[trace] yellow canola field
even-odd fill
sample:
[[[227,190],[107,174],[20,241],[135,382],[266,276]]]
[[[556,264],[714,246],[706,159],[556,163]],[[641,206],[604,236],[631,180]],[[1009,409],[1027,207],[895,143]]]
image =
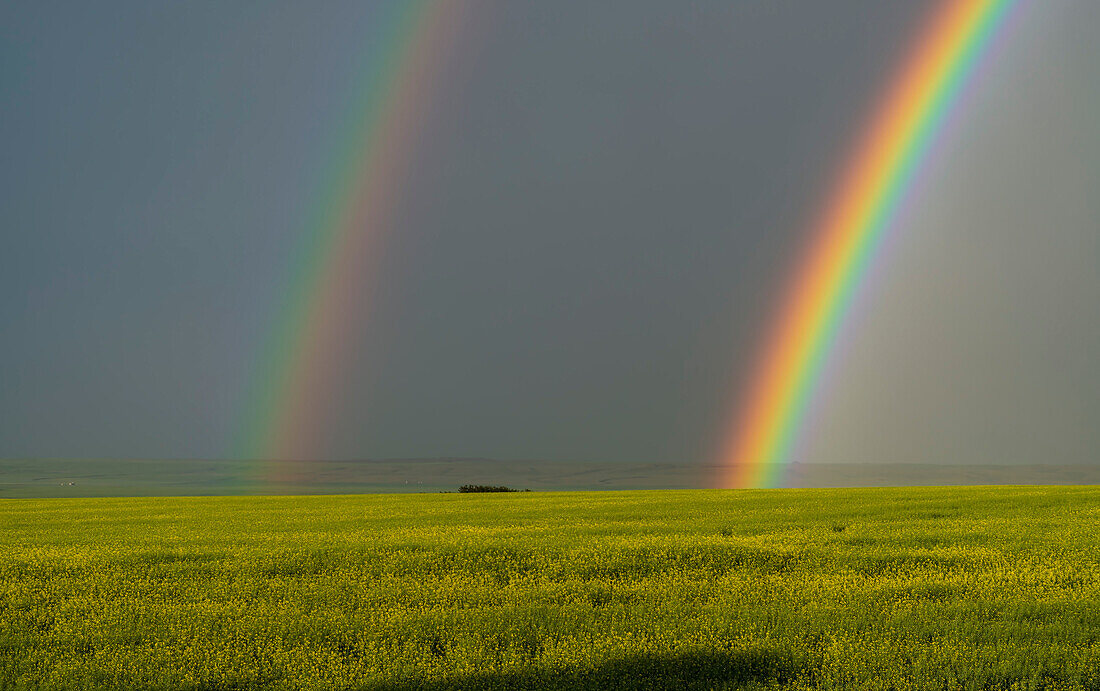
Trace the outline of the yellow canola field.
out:
[[[929,488],[22,500],[0,501],[0,688],[327,689],[572,688],[1100,689],[1100,489],[1089,487]]]

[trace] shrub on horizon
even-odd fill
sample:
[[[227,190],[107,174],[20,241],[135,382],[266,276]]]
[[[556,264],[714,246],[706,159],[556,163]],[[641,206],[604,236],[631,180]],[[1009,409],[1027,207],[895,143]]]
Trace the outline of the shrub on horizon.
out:
[[[460,487],[459,490],[460,493],[473,493],[496,492],[516,492],[520,490],[501,485],[499,486],[489,485],[476,485],[468,484]]]

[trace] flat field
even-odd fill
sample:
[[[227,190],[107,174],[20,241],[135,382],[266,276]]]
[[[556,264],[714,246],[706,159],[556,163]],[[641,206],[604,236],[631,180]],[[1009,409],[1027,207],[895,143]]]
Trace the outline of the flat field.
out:
[[[1037,688],[1100,689],[1100,487],[969,487],[945,488],[164,498],[0,500],[0,688],[166,688],[199,689],[294,688],[438,689],[453,688]]]

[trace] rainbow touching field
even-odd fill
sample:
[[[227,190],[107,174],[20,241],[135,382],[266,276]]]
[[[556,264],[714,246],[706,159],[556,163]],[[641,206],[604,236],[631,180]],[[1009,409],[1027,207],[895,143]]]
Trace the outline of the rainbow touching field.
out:
[[[874,259],[937,136],[994,39],[1000,34],[1018,0],[946,0],[937,7],[887,89],[874,106],[869,122],[849,156],[809,235],[808,249],[797,268],[777,318],[766,337],[742,405],[720,461],[723,473],[719,484],[729,487],[767,487],[779,485],[804,425],[806,415],[847,314]]]
[[[292,260],[293,265],[281,298],[277,323],[264,343],[237,451],[238,457],[260,459],[259,481],[275,467],[267,461],[311,458],[317,454],[325,431],[323,423],[336,382],[353,348],[350,325],[369,312],[373,273],[378,261],[379,243],[389,226],[440,72],[459,23],[457,4],[427,0],[389,5],[389,12],[378,17],[380,38],[365,57],[352,115],[344,129],[331,139],[335,148],[328,172]]]
[[[261,460],[265,474],[277,466],[264,461],[313,458],[321,451],[336,382],[354,348],[352,327],[369,312],[372,283],[384,235],[390,225],[436,83],[460,23],[458,4],[427,0],[393,5],[389,15],[381,17],[380,37],[367,56],[349,124],[333,138],[336,152],[296,251],[279,303],[278,318],[262,347],[236,456]],[[780,485],[839,334],[865,277],[943,126],[1014,7],[1023,0],[945,0],[934,10],[885,92],[881,95],[808,234],[807,248],[764,342],[737,417],[722,447],[720,486],[741,487]]]

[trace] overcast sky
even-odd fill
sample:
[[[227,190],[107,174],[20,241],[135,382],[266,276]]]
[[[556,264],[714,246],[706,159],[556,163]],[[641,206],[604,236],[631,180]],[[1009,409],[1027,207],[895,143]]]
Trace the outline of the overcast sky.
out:
[[[476,2],[461,11],[465,23],[441,72],[392,227],[382,242],[369,305],[351,316],[358,356],[345,364],[320,458],[465,456],[559,460],[708,461],[723,439],[765,326],[832,177],[932,2],[632,2]],[[378,3],[6,3],[0,9],[0,457],[226,457],[248,416],[250,381],[284,297],[293,255],[334,154],[334,133],[354,103],[366,45],[385,37]],[[803,461],[1100,463],[1100,65],[1100,4],[1087,0],[1028,1],[958,107],[854,309],[797,455]]]

